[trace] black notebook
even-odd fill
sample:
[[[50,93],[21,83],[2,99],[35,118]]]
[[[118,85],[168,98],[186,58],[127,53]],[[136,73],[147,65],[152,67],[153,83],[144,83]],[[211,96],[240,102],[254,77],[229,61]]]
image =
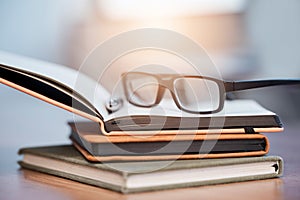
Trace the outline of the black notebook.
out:
[[[140,137],[136,136],[106,136],[100,133],[96,123],[88,122],[74,123],[70,122],[71,130],[70,138],[77,149],[89,160],[95,162],[128,161],[151,160],[163,160],[186,159],[213,158],[235,157],[256,156],[263,155],[267,153],[269,149],[269,143],[267,138],[262,134],[215,134],[205,135],[201,134],[193,135],[184,134],[178,135],[162,135],[144,136]]]

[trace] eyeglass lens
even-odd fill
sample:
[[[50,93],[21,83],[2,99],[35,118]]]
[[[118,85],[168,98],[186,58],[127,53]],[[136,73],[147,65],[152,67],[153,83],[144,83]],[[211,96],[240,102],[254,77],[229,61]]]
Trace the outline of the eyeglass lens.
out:
[[[208,112],[213,111],[218,109],[220,102],[220,92],[219,87],[217,83],[211,80],[204,79],[198,78],[179,78],[174,81],[174,91],[179,104],[183,109],[194,112]]]
[[[144,74],[133,73],[127,75],[126,79],[127,97],[129,101],[141,106],[150,106],[154,104],[155,103],[159,87],[159,83],[157,79],[155,77]]]

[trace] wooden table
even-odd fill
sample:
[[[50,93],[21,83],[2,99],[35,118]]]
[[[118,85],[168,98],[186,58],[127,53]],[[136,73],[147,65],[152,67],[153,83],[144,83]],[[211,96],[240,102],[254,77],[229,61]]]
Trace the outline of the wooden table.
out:
[[[0,157],[1,161],[0,168],[0,199],[68,199],[143,199],[232,199],[296,199],[300,199],[300,175],[298,171],[300,168],[300,124],[285,124],[285,133],[277,133],[267,134],[271,144],[270,155],[278,155],[282,156],[285,162],[284,176],[282,178],[258,181],[189,188],[160,191],[125,195],[111,191],[44,174],[28,170],[20,169],[16,162],[20,159],[17,152],[20,147],[68,143],[68,136],[69,132],[66,122],[72,119],[72,114],[66,112],[38,100],[2,86],[0,86],[1,103],[0,106],[1,113],[0,118]]]

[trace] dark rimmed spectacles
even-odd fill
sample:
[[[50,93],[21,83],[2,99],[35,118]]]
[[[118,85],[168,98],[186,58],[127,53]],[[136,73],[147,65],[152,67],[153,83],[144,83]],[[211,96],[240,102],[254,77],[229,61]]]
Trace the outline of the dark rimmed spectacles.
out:
[[[224,102],[226,97],[226,93],[236,91],[278,85],[289,85],[300,84],[300,79],[276,80],[231,81],[226,81],[204,76],[191,76],[167,74],[153,74],[141,72],[129,72],[122,75],[123,85],[127,101],[134,105],[141,107],[152,107],[160,103],[167,88],[169,90],[174,101],[178,108],[187,112],[199,114],[209,114],[218,112],[222,110],[224,106]]]

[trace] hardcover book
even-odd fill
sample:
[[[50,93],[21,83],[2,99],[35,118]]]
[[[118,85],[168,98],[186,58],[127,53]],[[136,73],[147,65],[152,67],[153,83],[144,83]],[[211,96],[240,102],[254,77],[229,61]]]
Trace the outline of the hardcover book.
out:
[[[200,134],[192,135],[156,135],[144,137],[130,136],[106,136],[100,133],[97,124],[92,122],[69,123],[72,129],[70,137],[75,147],[90,161],[96,162],[129,161],[154,160],[194,159],[205,158],[243,157],[246,156],[257,156],[266,154],[269,149],[269,143],[267,138],[262,134],[218,134],[204,135]]]
[[[185,134],[205,133],[210,132],[235,133],[254,132],[274,132],[283,130],[281,122],[276,114],[264,108],[254,101],[248,100],[230,100],[225,101],[224,108],[226,112],[210,114],[201,114],[187,113],[174,107],[174,103],[168,101],[168,99],[161,105],[164,109],[164,114],[157,112],[150,108],[142,108],[129,103],[116,112],[110,113],[105,106],[111,95],[104,87],[87,76],[80,74],[84,79],[84,86],[80,87],[76,87],[76,80],[80,73],[67,67],[1,52],[0,55],[0,83],[16,89],[81,116],[89,119],[98,123],[102,134],[107,135],[127,135],[152,134],[176,134],[180,133]],[[93,99],[85,93],[89,90],[90,86],[95,86]],[[159,133],[156,130],[161,130]]]
[[[277,178],[255,181],[240,182],[229,184],[224,184],[201,187],[194,187],[166,190],[162,190],[155,192],[143,192],[126,194],[122,194],[114,191],[101,188],[96,188],[93,186],[51,175],[47,175],[33,170],[22,169],[21,173],[23,174],[26,181],[34,184],[38,183],[42,185],[46,185],[52,187],[54,190],[65,191],[70,194],[70,198],[78,198],[79,195],[81,199],[95,199],[108,200],[116,199],[121,200],[130,200],[169,199],[175,200],[190,199],[196,199],[200,197],[203,199],[232,199],[233,196],[238,197],[242,196],[244,200],[262,199],[266,197],[266,193],[268,199],[277,200],[284,199],[284,192],[282,189],[283,182],[281,179]],[[30,197],[30,193],[26,196]],[[93,191],[91,192],[84,192],[86,191]]]
[[[282,176],[283,163],[282,158],[275,156],[237,158],[212,159],[190,160],[179,160],[172,162],[167,161],[137,162],[118,162],[108,165],[101,163],[91,163],[85,160],[83,156],[71,145],[62,145],[60,146],[39,147],[31,148],[23,148],[18,152],[24,157],[19,163],[22,167],[88,184],[105,188],[124,193],[137,192],[156,190],[216,184],[245,181],[272,178]],[[152,170],[157,166],[162,167],[157,170]]]

